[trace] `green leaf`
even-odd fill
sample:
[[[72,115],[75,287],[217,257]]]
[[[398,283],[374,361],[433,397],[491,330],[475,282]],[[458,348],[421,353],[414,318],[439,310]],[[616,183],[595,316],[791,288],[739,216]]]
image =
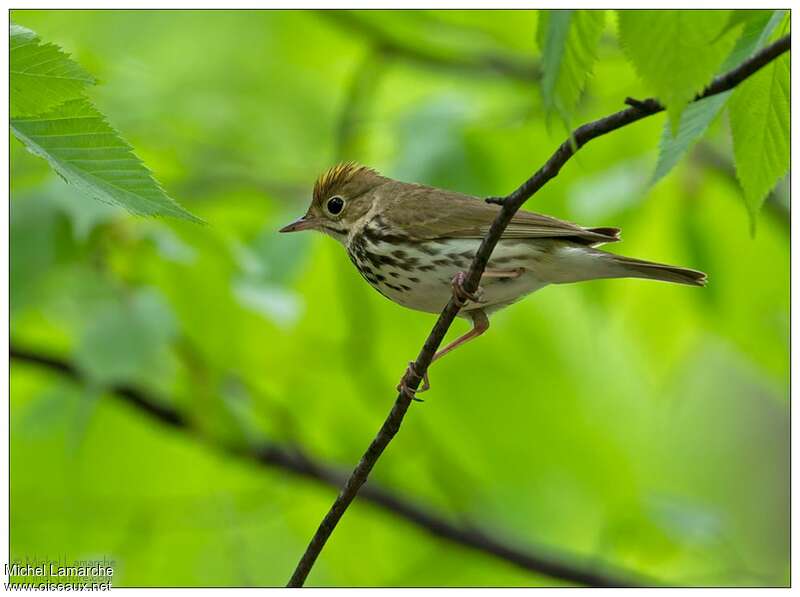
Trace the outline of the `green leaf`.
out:
[[[88,100],[81,99],[68,101],[47,114],[34,117],[12,118],[11,123],[12,132],[33,153],[47,160],[56,172],[81,191],[101,201],[119,205],[136,214],[145,215],[169,215],[197,222],[202,221],[186,211],[167,195],[141,161],[133,154],[132,149],[106,121]]]
[[[727,23],[720,33],[722,35],[744,23],[747,24],[754,21],[765,22],[768,20],[774,11],[763,9],[741,9],[739,10],[731,10],[730,16]]]
[[[566,120],[575,107],[593,67],[601,34],[603,29],[605,14],[603,10],[550,10],[541,12],[537,35],[539,46],[542,53],[543,73],[541,84],[544,106],[548,113],[557,112]]]
[[[665,105],[674,131],[678,128],[681,114],[689,102],[709,83],[732,48],[735,38],[730,32],[721,34],[731,16],[729,10],[619,10],[619,32],[623,49],[644,82],[651,87],[658,99]]]
[[[87,86],[95,83],[95,79],[74,61],[56,45],[50,43],[42,44],[40,39],[33,31],[12,23],[10,30],[9,62],[10,74],[10,108],[12,116],[33,115],[42,113],[66,101],[80,97]]]
[[[673,129],[669,122],[665,123],[660,143],[658,162],[650,184],[654,184],[669,172],[694,143],[702,137],[725,105],[732,92],[726,92],[688,105],[681,117],[677,132],[673,134]],[[725,72],[742,62],[754,52],[762,47],[782,17],[784,11],[736,10],[732,15],[726,30],[744,22],[744,28],[740,37],[735,46],[726,59],[718,74]]]
[[[750,217],[751,229],[754,233],[757,213],[768,193],[779,179],[787,173],[789,166],[790,57],[785,53],[739,85],[734,91],[729,104],[729,112],[737,177],[741,185]],[[788,29],[789,21],[787,17],[781,35]]]
[[[765,45],[775,29],[781,23],[787,11],[782,9],[773,11],[757,10],[745,10],[733,12],[748,13],[742,33],[736,44],[720,69],[720,74],[731,69],[739,64]]]
[[[681,116],[677,132],[674,133],[670,122],[665,123],[660,142],[658,161],[651,181],[652,185],[666,175],[677,163],[693,144],[703,136],[711,124],[722,109],[730,96],[730,92],[718,94],[687,106]]]

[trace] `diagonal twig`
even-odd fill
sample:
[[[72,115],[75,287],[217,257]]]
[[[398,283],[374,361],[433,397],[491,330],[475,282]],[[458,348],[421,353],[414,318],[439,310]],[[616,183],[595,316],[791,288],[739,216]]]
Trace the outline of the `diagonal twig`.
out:
[[[503,206],[481,243],[463,283],[464,290],[469,293],[476,292],[483,272],[490,257],[503,232],[522,204],[552,179],[575,153],[589,141],[664,110],[664,106],[654,98],[641,101],[629,99],[625,102],[632,106],[613,114],[578,127],[539,170],[515,190],[504,198],[489,200]],[[349,477],[313,536],[288,583],[289,588],[303,585],[317,558],[344,513],[355,498],[379,458],[398,431],[411,402],[410,393],[400,391],[388,416]],[[759,51],[730,71],[718,77],[696,97],[695,101],[730,90],[773,60],[790,49],[790,36],[787,35]],[[417,389],[446,333],[460,309],[454,296],[444,308],[413,364],[405,373],[405,385],[413,391]]]
[[[599,586],[613,586],[660,585],[658,581],[623,569],[586,561],[583,557],[554,550],[541,546],[522,548],[502,539],[496,533],[470,525],[453,523],[446,516],[421,503],[402,497],[382,486],[369,483],[360,492],[361,498],[437,537],[499,559],[532,573],[546,575],[557,580]],[[252,461],[262,466],[274,468],[336,488],[342,485],[347,476],[347,471],[310,457],[300,446],[267,442],[245,445],[223,444],[211,441],[192,426],[190,420],[181,413],[138,388],[124,385],[116,385],[107,391],[163,424],[196,437],[236,457]],[[30,364],[44,368],[80,382],[83,376],[74,364],[66,360],[13,345],[9,349],[12,362]]]

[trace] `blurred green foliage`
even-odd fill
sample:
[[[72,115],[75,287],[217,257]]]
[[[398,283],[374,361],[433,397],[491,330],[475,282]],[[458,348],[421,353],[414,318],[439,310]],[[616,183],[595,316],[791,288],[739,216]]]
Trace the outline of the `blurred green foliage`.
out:
[[[97,200],[127,208],[133,213],[144,215],[164,214],[199,221],[169,198],[125,142],[85,96],[86,87],[97,82],[55,44],[42,42],[35,32],[12,22],[10,30],[10,50],[9,55],[11,102],[11,131],[32,153],[45,159],[65,181]]]
[[[533,172],[565,137],[563,128],[546,125],[536,72],[537,13],[492,11],[323,13],[291,11],[14,11],[14,21],[59,44],[102,83],[87,92],[177,200],[209,224],[130,216],[119,208],[87,200],[15,140],[11,145],[11,328],[13,344],[70,359],[86,377],[82,385],[35,365],[11,362],[11,558],[54,555],[114,559],[116,585],[283,585],[334,495],[330,488],[230,456],[215,447],[223,442],[247,447],[261,438],[302,447],[320,461],[350,468],[372,438],[394,399],[394,385],[435,321],[432,316],[401,309],[367,287],[334,240],[310,235],[277,236],[277,228],[304,211],[315,176],[339,159],[357,159],[399,179],[437,185],[480,196],[508,192]],[[649,186],[666,117],[661,114],[591,142],[528,207],[587,225],[621,225],[623,254],[693,267],[710,273],[703,290],[636,280],[601,281],[545,289],[494,317],[490,333],[433,367],[425,404],[416,404],[372,477],[390,489],[533,549],[541,545],[683,585],[786,585],[789,572],[789,241],[787,185],[781,184],[766,202],[755,238],[733,170],[728,121],[715,118],[702,143],[654,186]],[[308,579],[311,585],[533,585],[558,582],[435,538],[391,514],[357,502],[346,515]],[[624,97],[648,94],[615,39],[616,18],[608,16],[591,77],[570,119],[577,124],[618,110]],[[165,427],[103,390],[112,383],[133,384],[187,415],[191,431]]]
[[[629,10],[619,12],[619,33],[622,46],[642,78],[655,91],[655,95],[666,104],[674,135],[677,130],[682,112],[695,95],[708,84],[735,43],[739,27],[728,27],[733,10],[674,10],[665,12],[658,10]]]

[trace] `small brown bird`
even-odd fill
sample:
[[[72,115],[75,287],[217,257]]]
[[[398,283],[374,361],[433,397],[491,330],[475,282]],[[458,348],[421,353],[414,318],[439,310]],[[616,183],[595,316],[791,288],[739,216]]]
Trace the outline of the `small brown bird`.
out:
[[[599,245],[620,240],[618,228],[586,228],[547,216],[525,211],[516,214],[502,235],[483,274],[479,291],[473,295],[466,293],[461,284],[482,239],[500,209],[477,198],[450,191],[392,180],[367,167],[350,162],[332,167],[315,182],[312,203],[304,216],[281,229],[283,233],[311,229],[328,234],[344,245],[352,262],[369,284],[390,300],[409,308],[438,314],[454,294],[462,306],[459,315],[473,322],[473,329],[438,352],[434,360],[485,332],[489,327],[488,315],[549,284],[558,284],[605,278],[644,278],[697,286],[705,285],[706,275],[699,271],[620,256],[595,249]],[[426,379],[422,391],[429,386]]]

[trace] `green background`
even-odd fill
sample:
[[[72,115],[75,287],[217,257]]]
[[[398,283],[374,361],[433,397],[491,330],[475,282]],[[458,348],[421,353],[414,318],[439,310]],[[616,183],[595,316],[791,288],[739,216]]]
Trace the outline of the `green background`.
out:
[[[557,119],[546,124],[537,83],[525,73],[537,57],[535,12],[372,12],[346,16],[313,12],[141,11],[15,11],[12,19],[62,47],[102,82],[89,94],[177,201],[209,224],[137,217],[80,196],[13,139],[11,143],[11,333],[13,345],[69,360],[85,375],[82,384],[36,365],[11,361],[11,557],[113,558],[116,585],[283,585],[336,492],[331,487],[230,454],[268,441],[299,448],[324,464],[348,469],[356,463],[393,403],[395,384],[431,328],[435,317],[395,306],[365,284],[335,240],[312,234],[278,235],[275,230],[304,212],[315,177],[340,159],[357,159],[390,176],[481,196],[508,193],[544,162],[566,133]],[[376,467],[372,479],[394,493],[528,550],[553,549],[567,561],[602,571],[611,566],[681,585],[786,585],[789,573],[789,227],[786,183],[770,197],[751,238],[745,206],[733,175],[727,118],[717,119],[707,139],[664,180],[649,186],[665,116],[658,115],[592,142],[526,207],[591,226],[622,226],[624,242],[612,248],[623,254],[701,269],[710,275],[705,290],[630,279],[549,287],[493,317],[490,333],[434,366],[425,403],[414,403],[400,432]],[[392,513],[358,501],[344,517],[309,578],[309,585],[549,585],[563,583],[433,536]],[[576,123],[598,118],[647,93],[614,39],[615,20],[609,16],[593,75],[575,113]],[[131,384],[186,415],[184,427],[170,428],[104,390],[111,384]],[[510,73],[487,66],[487,55],[512,65]],[[449,338],[468,329],[458,320]]]

